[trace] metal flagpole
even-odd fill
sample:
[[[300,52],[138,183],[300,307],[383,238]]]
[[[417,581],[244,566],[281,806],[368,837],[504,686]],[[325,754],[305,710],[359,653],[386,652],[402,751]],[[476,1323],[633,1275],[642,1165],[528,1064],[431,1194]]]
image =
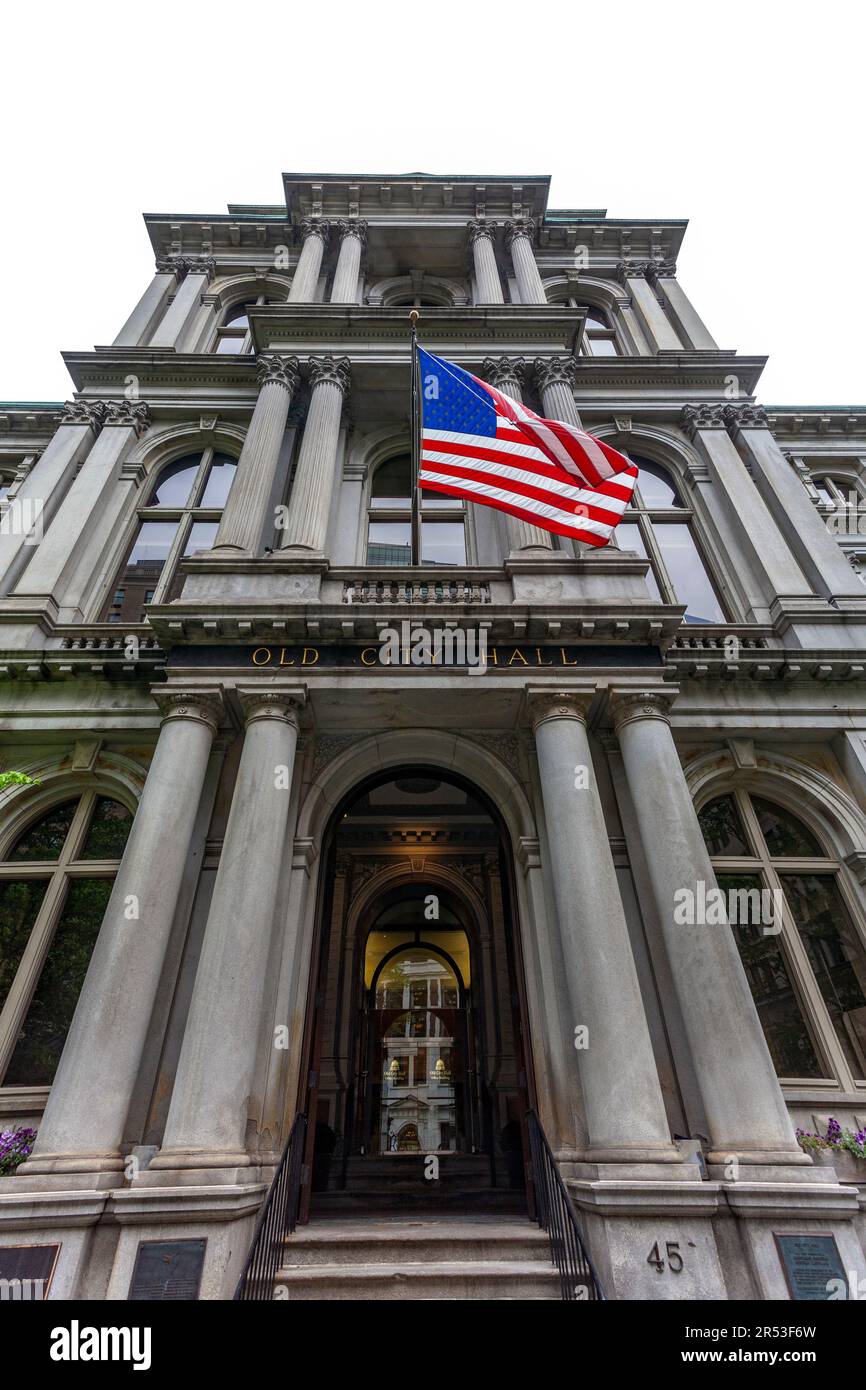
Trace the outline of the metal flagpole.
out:
[[[420,411],[421,407],[418,350],[416,325],[420,315],[417,309],[410,311],[412,367],[411,381],[412,409],[412,469],[413,481],[411,523],[411,563],[414,567],[420,564],[421,548],[420,498],[419,478],[420,468],[420,444],[421,426]]]

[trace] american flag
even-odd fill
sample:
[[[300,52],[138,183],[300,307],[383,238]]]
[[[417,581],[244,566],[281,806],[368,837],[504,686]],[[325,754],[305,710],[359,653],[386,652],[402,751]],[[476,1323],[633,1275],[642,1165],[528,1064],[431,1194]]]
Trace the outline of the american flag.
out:
[[[639,469],[623,455],[575,425],[546,419],[459,367],[418,348],[422,418],[419,483],[422,488],[451,495],[493,507],[547,530],[598,546],[607,544],[631,499]]]

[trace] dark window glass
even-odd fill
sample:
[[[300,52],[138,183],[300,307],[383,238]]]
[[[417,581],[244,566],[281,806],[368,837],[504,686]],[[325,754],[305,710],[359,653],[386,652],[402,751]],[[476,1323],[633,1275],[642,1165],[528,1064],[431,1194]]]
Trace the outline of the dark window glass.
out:
[[[112,881],[104,879],[71,879],[66,900],[33,997],[4,1078],[5,1085],[48,1085],[53,1080],[112,887]]]
[[[624,551],[634,551],[641,557],[645,559],[649,558],[640,528],[637,523],[622,522],[617,526],[615,534],[620,548]],[[646,576],[646,583],[650,593],[657,600],[661,601],[661,594],[655,574],[651,564]]]
[[[4,1006],[50,880],[45,878],[28,880],[0,882],[0,1010]]]
[[[761,925],[746,924],[731,926],[777,1075],[785,1077],[819,1078],[823,1073],[814,1044],[792,985],[777,935],[764,935]],[[718,885],[725,894],[733,890],[761,890],[762,882],[758,874],[717,875]]]
[[[185,507],[189,502],[192,488],[201,460],[199,455],[193,455],[176,460],[161,471],[154,488],[147,502],[147,506]]]
[[[705,805],[698,814],[699,823],[709,852],[714,857],[746,856],[751,854],[736,804],[732,797],[725,795],[717,798]]]
[[[656,523],[654,525],[654,533],[678,601],[687,605],[685,622],[721,623],[726,620],[687,524],[683,523]]]
[[[466,559],[464,526],[462,521],[448,522],[441,521],[433,522],[424,521],[421,527],[421,563],[427,565],[464,565]]]
[[[791,813],[754,795],[752,801],[769,853],[773,857],[801,856],[806,857],[824,857],[824,852],[811,832]]]
[[[639,469],[638,486],[642,502],[647,509],[661,509],[684,506],[666,471],[657,465],[641,458],[630,455],[632,462],[636,463]]]
[[[237,460],[225,455],[216,454],[210,467],[204,492],[198,505],[204,508],[221,508],[225,505],[237,466]]]
[[[237,304],[229,308],[226,312],[223,326],[237,328],[248,328],[249,324],[248,315],[248,310],[252,305],[252,301]]]
[[[55,807],[22,834],[8,858],[13,861],[32,861],[55,860],[59,857],[79,800],[75,799]]]
[[[375,470],[371,484],[371,508],[396,508],[409,506],[411,502],[411,460],[407,455],[388,460]]]
[[[801,875],[783,874],[781,878],[790,907],[840,1043],[855,1077],[866,1080],[866,953],[845,907],[834,878],[828,875]]]
[[[187,539],[182,552],[183,557],[190,556],[198,552],[209,550],[213,545],[219,525],[216,521],[195,521],[191,526]],[[186,577],[178,566],[171,583],[166,599],[170,602],[179,597]]]
[[[153,593],[167,559],[179,525],[178,520],[154,521],[142,521],[120,578],[124,588],[125,595],[119,618],[126,622],[138,622],[142,620],[144,604],[148,593]]]
[[[81,856],[82,859],[119,859],[122,855],[132,822],[132,813],[120,803],[107,797],[99,797],[96,801]]]
[[[394,566],[409,565],[411,560],[411,526],[409,521],[400,522],[371,522],[369,526],[367,563],[371,565]]]

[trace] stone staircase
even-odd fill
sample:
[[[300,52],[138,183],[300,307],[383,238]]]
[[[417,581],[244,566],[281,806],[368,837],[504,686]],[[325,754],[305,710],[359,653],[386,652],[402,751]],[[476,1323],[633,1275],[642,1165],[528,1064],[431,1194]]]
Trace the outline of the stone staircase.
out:
[[[419,1300],[560,1300],[559,1276],[550,1259],[547,1235],[524,1215],[460,1215],[446,1213],[434,1215],[323,1217],[297,1229],[285,1242],[285,1255],[275,1281],[275,1299],[368,1301]]]

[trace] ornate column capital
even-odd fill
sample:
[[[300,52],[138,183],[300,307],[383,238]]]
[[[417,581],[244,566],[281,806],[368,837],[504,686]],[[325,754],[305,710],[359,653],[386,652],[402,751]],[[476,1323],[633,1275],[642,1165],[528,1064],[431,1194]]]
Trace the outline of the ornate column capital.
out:
[[[331,229],[329,221],[323,218],[315,217],[308,217],[302,219],[298,225],[302,242],[312,235],[320,238],[325,247],[328,243]]]
[[[743,429],[769,429],[769,423],[764,406],[754,404],[726,405],[723,410],[724,421],[730,433]]]
[[[672,259],[658,260],[650,262],[646,270],[646,277],[653,285],[661,278],[671,278],[676,276],[676,262]]]
[[[527,704],[534,733],[544,723],[552,721],[575,720],[585,725],[588,711],[596,692],[595,684],[589,686],[570,689],[566,691],[552,691],[541,689],[527,689]]]
[[[476,218],[467,223],[467,237],[470,248],[480,239],[485,238],[493,242],[495,238],[497,223],[486,219]]]
[[[116,426],[133,428],[138,438],[149,428],[152,423],[150,409],[144,402],[133,402],[125,401],[109,401],[102,405],[103,414],[102,421],[104,427]]]
[[[349,358],[343,357],[335,357],[329,354],[322,357],[309,358],[308,371],[311,386],[315,387],[324,382],[336,386],[344,397],[348,394],[351,382]]]
[[[626,724],[636,720],[655,719],[670,724],[669,713],[679,689],[663,690],[618,689],[614,688],[609,693],[608,708],[613,720],[614,730],[617,735]]]
[[[537,225],[533,218],[516,218],[505,222],[505,246],[509,251],[515,239],[519,237],[525,237],[531,245],[535,243]]]
[[[187,720],[206,724],[213,734],[217,733],[223,709],[222,697],[217,692],[185,692],[168,690],[163,687],[151,691],[154,700],[162,714],[161,725],[177,720]]]
[[[105,407],[102,402],[73,401],[65,403],[60,420],[60,425],[67,425],[72,424],[88,426],[96,430],[100,429],[104,420]]]
[[[299,713],[305,702],[306,696],[305,691],[301,688],[286,690],[260,690],[253,687],[238,687],[237,693],[244,715],[245,727],[249,728],[253,722],[278,720],[291,726],[297,731],[299,727]]]
[[[572,356],[558,357],[548,358],[536,358],[533,367],[536,383],[541,391],[556,385],[564,385],[570,389],[574,387],[576,368],[576,361]]]
[[[204,275],[209,281],[213,279],[216,272],[216,262],[214,257],[203,255],[171,255],[158,257],[156,262],[157,270],[161,272],[171,271],[177,275],[178,279],[183,279],[188,274]]]
[[[699,405],[687,405],[682,408],[680,422],[685,431],[692,440],[698,431],[712,429],[725,429],[724,406],[717,404],[701,404]]]
[[[506,384],[515,381],[522,387],[524,383],[526,372],[525,358],[520,357],[512,358],[505,356],[497,358],[490,357],[484,360],[481,371],[482,377],[497,389],[503,389]]]
[[[296,357],[284,356],[274,353],[264,353],[259,355],[257,362],[257,381],[260,388],[267,384],[278,384],[286,388],[291,396],[295,391],[300,380],[298,361]]]
[[[617,277],[624,286],[629,278],[644,278],[652,266],[652,262],[627,259],[618,263],[617,270]]]
[[[339,220],[337,224],[340,234],[341,240],[353,236],[359,239],[363,247],[365,247],[367,238],[368,224],[366,220],[354,218]]]

